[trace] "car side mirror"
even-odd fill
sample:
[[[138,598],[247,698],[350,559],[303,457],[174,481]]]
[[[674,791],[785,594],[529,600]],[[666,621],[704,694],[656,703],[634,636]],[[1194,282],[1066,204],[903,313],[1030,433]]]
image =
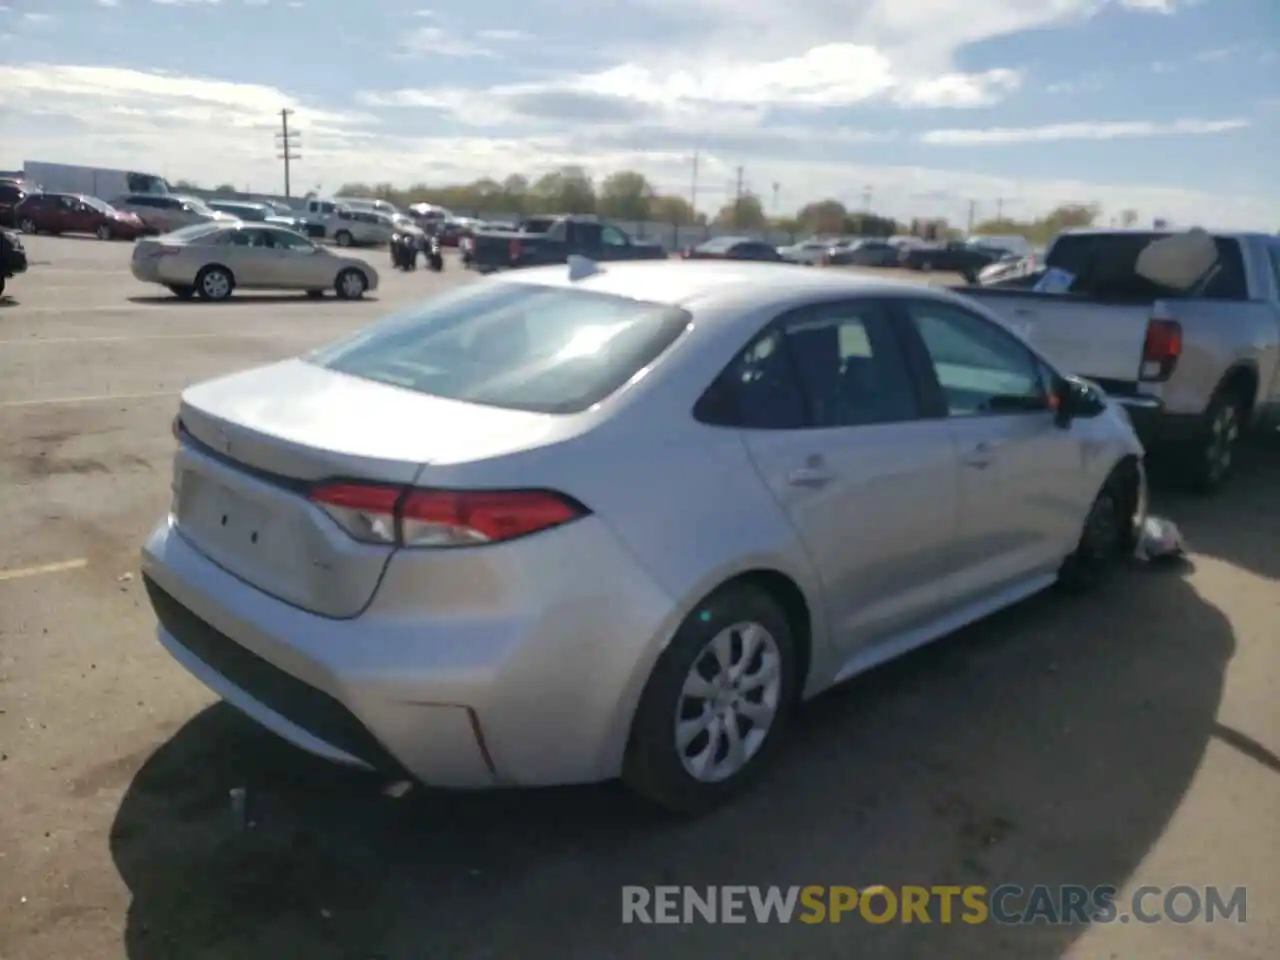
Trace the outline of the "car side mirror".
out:
[[[1105,407],[1105,403],[1086,382],[1070,378],[1061,378],[1054,387],[1052,403],[1055,415],[1055,425],[1063,429],[1068,428],[1073,420],[1098,415]]]

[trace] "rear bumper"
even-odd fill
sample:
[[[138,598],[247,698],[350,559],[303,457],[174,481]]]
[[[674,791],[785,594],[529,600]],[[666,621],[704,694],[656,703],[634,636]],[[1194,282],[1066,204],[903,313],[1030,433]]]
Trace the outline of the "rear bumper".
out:
[[[341,764],[408,774],[430,785],[457,789],[601,781],[619,774],[633,710],[674,616],[673,605],[616,544],[602,523],[589,519],[512,546],[512,563],[522,582],[500,584],[502,598],[479,598],[457,578],[475,579],[465,564],[449,572],[435,564],[435,583],[423,579],[420,561],[392,562],[370,608],[354,619],[332,620],[288,605],[233,577],[198,551],[167,520],[143,548],[142,571],[157,617],[159,641],[183,667],[233,706],[303,750]]]

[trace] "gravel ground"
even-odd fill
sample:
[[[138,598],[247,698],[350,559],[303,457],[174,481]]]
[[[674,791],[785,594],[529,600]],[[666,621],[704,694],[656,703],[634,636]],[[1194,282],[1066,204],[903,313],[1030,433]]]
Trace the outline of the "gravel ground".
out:
[[[801,715],[791,748],[768,781],[733,807],[695,824],[656,819],[612,787],[481,794],[384,796],[381,783],[315,762],[219,705],[160,650],[136,571],[137,547],[167,507],[175,391],[199,379],[293,354],[358,327],[411,299],[468,279],[452,262],[444,275],[392,275],[377,253],[385,287],[367,303],[311,302],[293,297],[240,297],[228,305],[178,304],[131,280],[127,245],[38,237],[29,243],[35,263],[0,302],[0,832],[0,957],[4,960],[256,960],[402,958],[824,958],[1258,958],[1279,956],[1280,744],[1276,625],[1280,620],[1280,448],[1260,442],[1228,495],[1202,502],[1156,489],[1156,507],[1180,522],[1195,553],[1185,567],[1136,567],[1098,596],[1043,596],[823,697]],[[619,921],[622,884],[882,884],[1247,885],[1248,923],[1066,926],[826,925],[624,927]],[[233,832],[227,791],[247,787],[254,830]]]

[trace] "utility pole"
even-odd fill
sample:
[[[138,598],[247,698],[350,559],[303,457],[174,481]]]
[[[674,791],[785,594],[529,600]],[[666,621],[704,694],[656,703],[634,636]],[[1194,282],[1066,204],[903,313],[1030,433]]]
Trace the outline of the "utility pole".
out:
[[[1003,198],[997,198],[996,203],[996,220],[1000,222],[1003,218],[1002,214],[1003,208]]]
[[[743,196],[744,168],[740,165],[736,171],[735,197],[734,206],[734,223],[735,229],[740,229],[741,213],[741,203]]]
[[[300,147],[300,134],[289,131],[289,117],[295,112],[290,109],[284,108],[280,110],[281,126],[281,131],[275,134],[278,159],[282,159],[284,166],[284,191],[286,198],[291,196],[290,162],[301,159],[301,155],[297,152]]]
[[[971,199],[969,202],[966,235],[972,235],[975,217],[976,201]]]
[[[780,183],[774,182],[772,185],[772,212],[775,219],[778,217],[778,207],[780,188]]]
[[[698,190],[699,164],[699,151],[695,150],[692,160],[692,176],[690,196],[689,202],[692,214],[696,220],[696,207]]]

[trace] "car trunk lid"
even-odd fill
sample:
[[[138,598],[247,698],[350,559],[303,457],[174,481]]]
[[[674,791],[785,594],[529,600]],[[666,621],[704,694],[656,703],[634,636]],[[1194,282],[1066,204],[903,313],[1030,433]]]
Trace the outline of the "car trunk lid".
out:
[[[326,617],[356,617],[373,597],[395,545],[355,540],[307,495],[323,482],[341,480],[401,487],[414,483],[424,463],[469,460],[523,447],[547,430],[547,416],[462,403],[336,373],[302,360],[292,360],[198,385],[185,391],[179,410],[180,442],[174,469],[174,515],[179,533],[219,566],[274,597]]]

